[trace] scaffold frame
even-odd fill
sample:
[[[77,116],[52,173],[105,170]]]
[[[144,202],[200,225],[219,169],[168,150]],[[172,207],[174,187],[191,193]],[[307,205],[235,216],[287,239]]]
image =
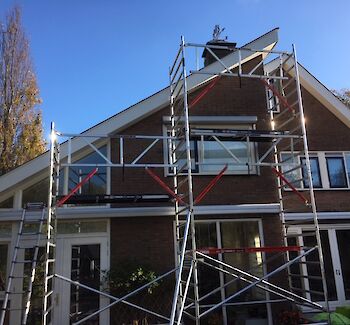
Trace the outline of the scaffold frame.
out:
[[[186,43],[182,36],[179,50],[169,71],[170,113],[170,135],[128,135],[118,134],[113,136],[101,134],[91,135],[64,133],[57,132],[53,124],[51,130],[50,161],[50,187],[48,204],[45,264],[45,291],[43,309],[43,324],[51,324],[53,307],[51,296],[54,291],[54,283],[58,280],[68,282],[112,299],[110,304],[74,323],[81,324],[118,303],[122,303],[155,316],[172,325],[184,323],[184,318],[188,317],[199,325],[202,318],[214,310],[230,304],[232,300],[254,286],[268,293],[276,295],[279,299],[268,299],[253,303],[270,303],[286,301],[318,310],[329,311],[329,307],[321,240],[311,172],[310,160],[296,53],[295,47],[289,52],[260,49],[243,48],[227,49],[238,54],[238,61],[235,66],[228,66],[214,53],[218,46],[205,44]],[[55,262],[55,241],[57,217],[57,207],[63,205],[72,193],[65,193],[65,197],[57,200],[60,168],[69,168],[75,166],[97,168],[101,167],[118,168],[142,168],[173,198],[176,245],[176,263],[175,268],[159,276],[151,282],[122,297],[115,297],[58,274],[49,266]],[[194,207],[212,190],[230,165],[240,165],[250,167],[269,167],[276,173],[281,220],[283,227],[284,247],[279,250],[285,254],[285,263],[260,277],[215,258],[197,248]],[[190,105],[196,105],[215,85],[218,79],[227,77],[260,79],[267,95],[267,111],[271,120],[271,130],[220,130],[192,129],[189,116]],[[298,295],[291,288],[288,290],[269,281],[270,277],[281,271],[288,270],[291,265],[305,260],[313,251],[318,253],[325,305],[319,304],[302,294]],[[191,143],[192,137],[209,137],[218,143],[232,158],[203,190],[195,198],[193,190]],[[291,258],[289,252],[297,250],[295,245],[289,245],[287,236],[289,224],[285,218],[284,191],[286,187],[301,197],[305,208],[311,210],[316,238],[316,245],[312,247],[299,247],[297,257]],[[198,264],[204,264],[220,273],[232,276],[234,281],[244,281],[247,286],[217,303],[210,305],[200,305],[203,299],[200,295],[198,273]],[[159,280],[175,273],[175,280],[171,311],[169,315],[162,315],[147,308],[131,303],[127,299]],[[224,138],[239,139],[247,143],[247,149],[258,140],[272,142],[267,150],[259,154],[254,161],[243,162],[220,140]],[[186,50],[191,47],[206,49],[221,66],[221,71],[188,70],[186,63]],[[281,151],[286,151],[292,157],[303,157],[305,165],[292,167],[304,172],[308,187],[299,188],[289,180],[284,167],[290,163],[281,159]],[[82,138],[88,147],[105,161],[94,164],[74,162],[71,142],[75,138]],[[187,78],[188,72],[192,74],[205,74],[211,76],[200,95],[190,104],[188,100]],[[115,157],[116,164],[99,150],[95,142],[101,139],[117,139],[119,143],[119,157]],[[169,152],[169,161],[157,161],[150,163],[142,163],[142,158],[151,155],[151,149],[165,142]],[[125,139],[148,141],[142,151],[127,161]],[[167,185],[152,171],[157,168],[172,169],[173,188]],[[243,72],[243,66],[246,61],[241,58],[248,53],[254,56],[262,56],[261,61],[247,73]],[[278,83],[280,89],[288,88],[292,80],[297,98],[293,104],[289,104],[284,93],[279,92],[273,84]],[[256,73],[269,60],[279,60],[278,68],[271,72]],[[69,142],[66,160],[60,160],[59,152],[60,145],[58,139],[65,139]],[[184,165],[179,164],[179,150],[185,151]],[[278,103],[269,107],[271,95],[277,98]],[[226,283],[207,294],[212,294],[225,288],[228,284]],[[285,129],[295,122],[299,124],[297,128]],[[248,248],[229,248],[233,254],[235,249],[246,249],[248,254]],[[189,300],[190,292],[193,299]],[[301,142],[302,148],[298,147]],[[183,193],[185,187],[187,192]]]

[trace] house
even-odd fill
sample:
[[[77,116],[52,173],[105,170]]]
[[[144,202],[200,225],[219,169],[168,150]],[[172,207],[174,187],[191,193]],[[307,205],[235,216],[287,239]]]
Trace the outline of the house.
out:
[[[181,212],[181,202],[191,200],[179,190],[181,181],[192,178],[195,222],[196,244],[200,253],[206,253],[220,261],[213,267],[205,257],[196,266],[202,314],[217,305],[214,310],[201,318],[202,324],[279,324],[281,311],[293,308],[296,301],[306,313],[315,305],[325,307],[322,280],[327,280],[328,298],[331,309],[350,302],[350,266],[345,257],[350,229],[350,143],[350,110],[298,62],[299,76],[293,75],[293,57],[281,52],[266,63],[265,59],[278,42],[278,29],[274,29],[238,49],[234,43],[211,42],[204,52],[206,67],[186,77],[189,108],[189,122],[193,131],[187,143],[192,158],[188,161],[184,144],[174,138],[175,123],[169,107],[169,94],[184,91],[176,87],[163,89],[142,101],[77,135],[67,135],[60,147],[59,195],[65,196],[81,181],[87,181],[65,205],[55,210],[58,220],[56,242],[56,280],[51,300],[54,308],[51,316],[54,324],[75,323],[97,310],[109,306],[111,297],[84,289],[76,283],[65,281],[62,277],[76,281],[96,290],[105,291],[107,275],[120,285],[113,288],[119,297],[142,284],[142,276],[151,281],[155,276],[172,272],[131,298],[104,310],[86,323],[93,324],[121,324],[147,318],[150,323],[169,323],[179,270],[172,271],[179,264],[178,244],[183,236],[187,208]],[[50,152],[45,153],[0,177],[0,286],[4,297],[23,206],[30,202],[48,202]],[[284,107],[284,97],[274,92],[286,78],[280,72],[281,59],[287,75],[300,81],[306,124],[309,158],[301,148],[302,136],[274,129],[271,118],[288,114],[289,107]],[[299,247],[315,247],[315,213],[310,207],[309,192],[315,195],[317,218],[323,250],[326,277],[321,277],[317,254],[301,255]],[[28,323],[40,322],[42,299],[40,286],[34,286]],[[15,268],[13,290],[21,291],[26,281],[21,276],[30,272],[30,266],[18,263]],[[22,243],[18,258],[25,260],[32,257],[36,239],[29,235]],[[184,307],[183,320],[191,325],[197,304],[189,302]],[[14,307],[6,316],[9,324],[20,324],[21,313]],[[180,282],[180,294],[195,298],[195,288]],[[22,306],[24,297],[20,294],[10,296],[10,306]],[[285,267],[283,254],[288,255],[288,260],[297,259],[300,263]],[[228,298],[256,281],[255,285],[232,300]],[[312,185],[307,177],[306,159],[310,162]],[[179,149],[175,168],[171,150],[175,148]],[[281,271],[266,279],[261,278],[280,267]],[[178,225],[174,220],[174,200],[178,210]],[[174,173],[178,173],[177,188],[173,193]],[[183,267],[184,281],[191,267]],[[135,305],[151,310],[154,314],[137,309]],[[24,231],[32,232],[35,225],[29,224]],[[283,250],[286,243],[295,249]],[[300,198],[306,198],[307,203],[300,204]],[[35,217],[38,213],[29,211],[29,215]],[[277,140],[279,151],[274,155]],[[190,170],[180,169],[191,164]],[[278,158],[283,164],[274,161],[274,156]],[[297,99],[297,91],[290,96]],[[299,114],[292,111],[293,119]],[[39,257],[44,255],[39,248]]]

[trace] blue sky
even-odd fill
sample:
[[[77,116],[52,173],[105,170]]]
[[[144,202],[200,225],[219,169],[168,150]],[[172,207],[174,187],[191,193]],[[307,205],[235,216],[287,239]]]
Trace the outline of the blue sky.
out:
[[[226,29],[223,34],[240,46],[276,27],[280,27],[279,49],[290,50],[292,43],[296,44],[299,61],[322,82],[328,87],[336,89],[350,88],[350,63],[349,59],[350,45],[350,0],[292,0],[231,0],[213,1],[203,0],[151,1],[131,0],[127,1],[111,0],[62,0],[58,1],[36,0],[0,0],[0,18],[4,19],[4,14],[16,3],[22,8],[23,24],[30,42],[32,56],[43,102],[41,108],[43,112],[46,134],[51,121],[55,121],[58,129],[67,132],[80,132],[148,96],[166,86],[168,81],[167,70],[178,48],[180,38],[183,34],[188,42],[204,43],[210,39],[214,25],[219,24]]]

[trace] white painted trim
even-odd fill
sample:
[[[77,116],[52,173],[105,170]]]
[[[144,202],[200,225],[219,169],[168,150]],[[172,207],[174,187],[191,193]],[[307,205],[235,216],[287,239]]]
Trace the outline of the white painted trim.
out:
[[[167,87],[102,122],[83,132],[84,135],[104,134],[109,135],[120,131],[154,113],[167,106],[169,101],[169,87]],[[0,193],[11,188],[26,179],[48,168],[49,160],[49,152],[45,153],[8,173],[0,177]],[[278,41],[278,29],[276,28],[245,45],[243,47],[266,50],[272,50]],[[192,74],[187,77],[188,90],[193,91],[216,76],[201,74]],[[238,50],[223,58],[222,61],[228,67],[233,68],[238,65]],[[71,148],[73,153],[85,147],[86,143],[83,138],[73,138],[71,142]],[[224,69],[220,62],[215,62],[200,70],[203,72],[208,71],[223,72]],[[261,53],[254,53],[244,50],[240,51],[242,63],[246,62],[256,57]],[[60,155],[62,159],[67,156],[68,150],[67,142],[61,145]]]
[[[341,219],[349,219],[350,222],[350,211],[343,211],[341,212],[318,212],[318,219],[323,220]],[[286,213],[285,215],[285,219],[288,220],[298,220],[309,219],[313,217],[312,213]]]
[[[63,220],[76,219],[105,218],[130,217],[166,216],[174,216],[174,208],[170,206],[168,207],[142,207],[132,208],[134,207],[122,208],[92,207],[86,208],[82,207],[70,208],[59,208],[57,214],[59,219]],[[279,213],[279,207],[278,203],[270,203],[268,204],[252,204],[230,205],[219,205],[197,206],[194,208],[194,212],[198,215],[213,215],[240,214],[257,214],[261,215],[266,214],[274,214]],[[22,210],[8,210],[4,211],[0,211],[0,221],[12,221],[19,220],[21,216]],[[31,213],[28,218],[36,218],[35,213]]]

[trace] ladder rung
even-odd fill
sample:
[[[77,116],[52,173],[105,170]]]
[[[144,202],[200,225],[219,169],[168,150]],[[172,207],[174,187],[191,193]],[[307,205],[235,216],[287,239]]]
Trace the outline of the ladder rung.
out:
[[[308,237],[315,236],[316,234],[316,232],[306,232],[308,233],[294,234],[290,234],[288,235],[287,233],[286,237],[290,238],[301,237]]]
[[[294,62],[287,70],[283,68],[283,70],[286,74],[294,68]]]
[[[1,310],[10,311],[21,311],[26,309],[24,308],[6,308]]]
[[[277,131],[281,131],[283,127],[294,121],[299,115],[299,113],[294,114],[292,117],[291,117],[285,121],[284,120],[282,124],[281,122],[281,125],[276,125],[276,129]]]
[[[179,182],[178,183],[176,187],[176,189],[180,189],[182,186],[188,182],[188,180],[185,176],[185,178]]]
[[[31,202],[33,203],[28,203],[25,205],[25,209],[28,210],[43,210],[41,209],[45,208],[45,204],[42,202]]]
[[[302,178],[289,182],[289,184],[284,184],[278,187],[280,189],[290,188],[290,184],[291,185],[297,184],[303,181],[304,179],[305,178]],[[299,188],[298,189],[299,191]]]
[[[291,84],[292,84],[293,81],[295,81],[295,79],[293,76],[282,88],[282,90],[284,90]]]
[[[11,262],[13,263],[23,264],[37,262],[37,260],[21,260],[17,261],[18,260]]]
[[[320,265],[320,262],[318,261],[300,261],[295,263],[301,264],[316,265]]]
[[[303,278],[315,280],[322,280],[322,277],[320,276],[305,275],[297,274],[289,274],[290,277],[294,277]]]
[[[285,99],[289,98],[289,97],[297,92],[297,89],[296,88],[294,89],[284,97],[287,98]]]
[[[324,292],[312,290],[308,290],[294,287],[291,287],[292,290],[306,293],[310,293],[323,296],[324,294]]]
[[[22,295],[28,293],[28,291],[17,291],[15,292],[5,292],[5,294],[12,295]]]
[[[43,233],[41,232],[21,232],[23,233],[18,233],[18,235],[23,236],[31,236],[40,235],[38,234],[43,235]]]
[[[46,316],[52,311],[53,307],[53,305],[52,305],[50,306],[49,306],[44,314]]]
[[[285,175],[290,173],[296,170],[301,169],[303,165],[302,164],[298,164],[298,165],[294,167],[283,172],[282,175]]]
[[[25,224],[33,224],[42,223],[40,222],[45,223],[46,221],[46,219],[26,219],[25,222]]]
[[[43,296],[47,298],[49,297],[49,296],[53,294],[53,290],[52,290],[48,292]]]
[[[314,222],[314,219],[312,218],[307,218],[309,219],[293,220],[292,220],[284,222],[284,225],[288,226],[289,225],[294,225],[305,224],[310,222]]]
[[[47,259],[47,262],[50,263],[54,263],[55,261],[55,259]]]

